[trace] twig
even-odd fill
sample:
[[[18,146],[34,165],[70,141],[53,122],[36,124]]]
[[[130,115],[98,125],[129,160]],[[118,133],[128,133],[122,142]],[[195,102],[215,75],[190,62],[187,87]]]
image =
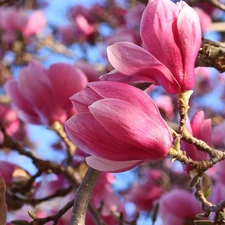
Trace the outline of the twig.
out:
[[[78,174],[76,170],[75,170],[70,166],[64,167],[60,165],[54,163],[48,160],[43,160],[38,158],[31,153],[21,147],[21,145],[8,135],[7,134],[5,131],[4,127],[1,127],[1,130],[4,136],[4,141],[1,145],[0,143],[0,148],[6,147],[12,149],[16,151],[20,154],[26,156],[31,159],[36,167],[41,171],[50,172],[48,171],[53,171],[56,173],[61,173],[65,175],[75,186],[79,185],[81,181],[80,175]]]
[[[100,212],[97,210],[96,209],[92,204],[91,201],[88,206],[88,208],[91,213],[96,225],[106,225],[105,223],[101,218]]]
[[[43,218],[38,218],[33,220],[36,222],[32,223],[31,221],[31,224],[40,225],[42,225],[48,222],[53,221],[54,221],[53,225],[56,225],[59,219],[73,206],[74,200],[74,199],[70,201],[64,206],[64,207],[59,210],[57,214]]]
[[[57,134],[65,144],[66,145],[67,153],[67,161],[66,159],[67,164],[70,164],[72,160],[73,155],[74,155],[76,150],[76,146],[70,141],[66,133],[65,133],[63,125],[61,124],[57,121],[53,123],[51,127],[48,128],[56,132]]]

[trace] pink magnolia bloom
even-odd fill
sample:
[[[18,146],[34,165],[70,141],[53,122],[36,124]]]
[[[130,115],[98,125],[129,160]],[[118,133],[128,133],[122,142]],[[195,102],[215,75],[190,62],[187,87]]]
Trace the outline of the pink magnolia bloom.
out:
[[[135,208],[137,213],[141,211],[140,210],[148,211],[152,210],[154,202],[159,199],[164,192],[164,190],[163,188],[158,186],[151,181],[141,181],[134,183],[129,190],[122,194],[125,199],[126,200],[135,204]]]
[[[28,17],[25,11],[20,10],[16,10],[16,8],[4,8],[4,7],[0,9],[0,29],[6,32],[12,32],[21,31],[26,25],[28,21]]]
[[[202,140],[209,145],[211,144],[211,119],[209,119],[205,120],[203,111],[198,111],[193,117],[190,123],[187,124],[189,132],[195,137],[201,140]],[[194,160],[200,161],[201,160],[206,160],[208,155],[206,153],[199,150],[193,145],[186,142],[182,141],[181,146],[182,146],[182,150],[185,150],[187,155],[188,156]],[[188,172],[193,168],[190,166],[186,166],[188,167],[185,167]]]
[[[96,184],[92,194],[91,201],[96,208],[100,208],[102,203],[103,202],[104,202],[103,207],[101,213],[102,216],[109,216],[113,214],[113,212],[121,212],[125,213],[125,210],[123,205],[118,197],[114,192],[111,186],[114,183],[115,179],[112,174],[108,173],[101,173]]]
[[[119,71],[119,74],[110,74],[102,77],[103,80],[108,80],[128,82],[152,82],[163,87],[169,94],[176,94],[193,88],[195,83],[194,67],[196,58],[198,53],[201,41],[201,31],[199,19],[197,13],[183,1],[176,4],[169,0],[154,0],[149,2],[143,14],[141,22],[140,33],[143,43],[143,48],[128,42],[120,42],[108,47],[108,57],[110,62],[115,69]]]
[[[15,38],[16,32],[20,32],[23,36],[24,37],[28,37],[32,35],[36,34],[43,30],[43,29],[46,25],[46,20],[44,14],[40,11],[36,11],[29,17],[27,12],[22,10],[18,10],[14,8],[1,8],[0,11],[0,28],[3,32],[4,41],[8,43],[14,40]],[[6,39],[8,38],[9,40]]]
[[[136,88],[129,85],[115,82],[93,82],[88,85],[90,88],[81,91],[70,98],[77,112],[74,116],[65,123],[66,130],[71,140],[80,148],[92,156],[85,159],[89,165],[97,170],[110,172],[113,171],[122,171],[130,169],[145,161],[154,160],[160,160],[166,156],[172,143],[172,137],[169,128],[161,116],[155,104],[147,94]]]
[[[19,132],[20,126],[20,122],[18,116],[18,112],[10,107],[11,106],[1,104],[0,107],[0,121],[4,127],[7,134],[11,136],[12,136],[18,132]],[[0,143],[2,143],[4,138],[2,132],[0,132]]]
[[[173,98],[172,100],[171,96],[166,95],[162,95],[160,96],[155,99],[155,102],[161,113],[163,115],[165,115],[165,117],[163,116],[164,118],[166,117],[168,119],[172,120],[174,117],[174,109]]]
[[[52,64],[48,70],[43,67],[40,63],[33,61],[25,68],[20,71],[18,78],[18,80],[11,80],[7,82],[5,87],[8,94],[9,94],[17,108],[22,111],[22,115],[25,121],[29,123],[38,124],[51,125],[53,122],[58,121],[64,123],[74,112],[72,105],[69,99],[70,96],[86,87],[87,79],[84,73],[80,70],[71,65],[63,63]]]
[[[202,9],[198,7],[194,7],[193,9],[197,12],[198,15],[200,20],[200,24],[201,26],[202,32],[204,32],[208,31],[210,27],[212,24],[212,20],[210,16]]]
[[[45,27],[46,25],[46,19],[44,13],[40,11],[35,11],[37,12],[34,12],[28,20],[28,21],[25,27],[23,28],[22,33],[24,37],[28,37],[32,35],[40,33]]]
[[[197,219],[195,215],[202,212],[199,202],[195,199],[194,194],[191,193],[187,191],[179,189],[175,189],[161,197],[160,203],[159,214],[160,215],[162,220],[163,220],[163,224],[170,225],[195,224],[192,222]]]
[[[95,70],[94,66],[85,61],[78,61],[75,66],[84,72],[87,77],[89,82],[100,80],[99,79],[100,74]]]
[[[215,147],[220,148],[224,148],[225,142],[225,136],[224,132],[225,128],[225,121],[223,121],[223,122],[213,127],[212,134],[212,142]]]

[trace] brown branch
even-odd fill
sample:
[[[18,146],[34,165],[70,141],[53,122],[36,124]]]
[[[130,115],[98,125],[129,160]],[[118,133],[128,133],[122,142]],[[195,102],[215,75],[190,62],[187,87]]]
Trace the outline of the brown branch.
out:
[[[220,72],[225,72],[225,43],[220,42],[216,42],[205,39],[203,39],[196,61],[196,67],[213,67],[219,71]]]
[[[87,208],[90,200],[91,195],[98,178],[100,171],[98,171],[94,169],[89,167],[83,180],[81,184],[77,190],[75,196],[76,196],[75,199],[74,203],[72,216],[71,218],[70,225],[85,225],[85,221]]]
[[[101,218],[101,211],[97,210],[93,205],[91,202],[90,202],[88,206],[88,208],[91,213],[96,225],[106,225],[105,223]]]
[[[4,128],[0,128],[3,133],[4,137],[4,141],[0,146],[0,148],[4,148],[4,147],[12,149],[16,151],[21,155],[27,156],[27,157],[31,159],[36,167],[41,171],[47,172],[52,171],[57,174],[63,173],[61,174],[63,174],[76,186],[80,184],[81,180],[79,173],[74,169],[70,166],[65,167],[61,165],[54,163],[48,160],[44,160],[40,159],[35,156],[30,152],[22,148],[22,146],[12,138],[8,135],[6,133]]]
[[[21,198],[19,194],[18,196],[18,193],[15,193],[15,194],[9,191],[8,190],[6,194],[7,200],[7,202],[17,204],[15,205],[29,204],[33,206],[34,206],[42,202],[50,200],[56,197],[63,197],[70,193],[73,189],[73,188],[71,185],[70,187],[63,189],[58,189],[54,194],[41,198],[37,199],[26,197],[26,196]]]
[[[55,222],[52,224],[55,225],[56,225],[59,219],[73,206],[74,200],[74,199],[70,201],[64,206],[64,207],[59,210],[57,214],[43,218],[40,218],[34,219],[34,222],[31,222],[30,225],[42,225],[51,221]]]
[[[71,163],[72,162],[72,158],[75,153],[76,149],[76,147],[69,139],[65,131],[64,132],[64,128],[62,124],[61,124],[57,121],[56,121],[48,128],[54,131],[59,136],[61,140],[65,143],[67,152],[67,157],[66,161],[67,165]]]

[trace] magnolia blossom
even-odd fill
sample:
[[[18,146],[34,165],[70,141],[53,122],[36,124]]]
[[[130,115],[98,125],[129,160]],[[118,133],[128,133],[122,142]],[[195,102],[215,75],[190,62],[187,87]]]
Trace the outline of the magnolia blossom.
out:
[[[126,201],[132,202],[135,204],[135,208],[137,213],[141,210],[148,211],[152,210],[154,202],[159,199],[164,192],[165,190],[161,187],[157,186],[157,185],[150,181],[141,181],[133,184],[129,190],[122,194]]]
[[[11,80],[7,82],[5,87],[13,102],[18,109],[22,111],[22,115],[24,120],[28,123],[50,125],[56,121],[63,123],[75,112],[69,99],[70,96],[86,87],[87,79],[84,73],[80,70],[71,65],[63,63],[52,64],[48,70],[43,67],[40,63],[33,61],[25,68],[20,71],[18,78],[18,80]]]
[[[74,116],[65,123],[66,130],[70,138],[77,146],[91,155],[86,160],[89,165],[97,170],[106,171],[122,171],[130,169],[145,161],[154,160],[160,160],[166,156],[172,143],[172,137],[169,128],[161,116],[155,104],[147,94],[136,88],[129,85],[115,82],[93,82],[88,85],[90,88],[81,91],[70,98],[77,112]]]
[[[209,119],[205,120],[203,111],[198,111],[193,117],[189,124],[189,121],[187,125],[187,126],[190,133],[195,137],[199,139],[204,141],[206,144],[210,145],[211,141],[211,119]],[[187,155],[188,156],[194,160],[205,160],[207,159],[207,155],[206,153],[199,150],[192,144],[182,141],[181,146],[182,144],[182,150],[185,150]],[[186,170],[188,171],[192,169],[192,167],[190,166],[185,166]]]
[[[27,12],[22,10],[18,10],[14,8],[4,8],[4,7],[0,9],[0,31],[2,31],[2,39],[3,39],[5,43],[9,43],[13,42],[16,38],[16,33],[18,32],[25,38],[39,33],[44,29],[46,25],[46,21],[45,16],[41,11],[34,11],[30,17],[29,17]]]
[[[160,200],[159,214],[163,220],[163,224],[170,225],[171,225],[194,224],[194,220],[197,220],[196,215],[197,214],[202,212],[199,202],[196,200],[193,194],[185,190],[179,189],[174,189],[168,193],[163,196]]]
[[[140,33],[143,43],[143,48],[129,42],[120,42],[108,47],[108,57],[111,64],[118,72],[103,76],[102,80],[109,80],[125,82],[150,82],[163,87],[169,94],[176,94],[193,88],[195,83],[194,67],[196,58],[198,53],[201,41],[201,29],[199,19],[197,13],[183,1],[176,4],[169,0],[154,0],[149,2],[143,14],[140,27]]]

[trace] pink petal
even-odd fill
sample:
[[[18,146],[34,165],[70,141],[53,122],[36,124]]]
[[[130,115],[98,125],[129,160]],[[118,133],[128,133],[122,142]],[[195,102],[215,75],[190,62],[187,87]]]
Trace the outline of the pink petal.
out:
[[[91,156],[86,158],[86,161],[89,166],[97,170],[105,172],[122,172],[128,170],[129,170],[140,164],[145,161],[136,160],[124,161],[116,161],[108,160],[101,158],[93,156]]]
[[[22,96],[18,87],[18,82],[15,80],[11,80],[6,83],[5,88],[6,91],[13,100],[13,104],[15,104],[17,108],[23,111],[23,118],[28,122],[35,124],[40,124],[41,122],[37,114],[33,109],[28,101]]]
[[[109,60],[113,67],[122,73],[128,75],[132,75],[136,74],[148,77],[150,80],[155,81],[159,84],[163,86],[164,89],[170,93],[174,94],[179,92],[180,86],[177,82],[172,73],[159,61],[151,54],[142,48],[134,44],[127,42],[120,42],[108,47],[107,51]],[[171,60],[170,63],[171,65]]]
[[[197,138],[200,138],[200,133],[201,127],[205,120],[204,113],[201,109],[200,111],[199,111],[195,114],[191,120],[191,127],[193,136]]]
[[[202,125],[200,132],[200,139],[201,139],[207,143],[209,146],[211,143],[211,138],[212,130],[212,126],[211,119],[207,119],[207,121],[206,119]]]
[[[129,85],[120,83],[107,81],[107,82],[100,81],[98,82],[93,82],[88,85],[93,90],[104,99],[116,99],[124,101],[138,108],[144,112],[144,113],[150,117],[155,116],[153,117],[158,117],[159,113],[158,109],[155,104],[147,94],[137,88],[133,87]]]
[[[105,81],[112,81],[124,83],[152,83],[156,82],[157,83],[154,84],[159,85],[157,82],[152,80],[152,79],[147,76],[147,74],[143,74],[143,71],[130,75],[123,74],[117,71],[118,70],[114,70],[109,73],[100,77],[100,80]]]
[[[89,108],[91,112],[97,121],[111,134],[118,139],[128,144],[130,144],[142,149],[144,151],[148,151],[148,159],[160,159],[166,156],[171,145],[172,138],[168,128],[163,120],[160,115],[154,114],[150,117],[149,117],[139,109],[124,101],[119,100],[115,99],[104,99],[96,102],[92,105]]]
[[[103,127],[99,124],[91,114],[87,113],[83,113],[81,114],[77,114],[65,122],[65,128],[68,135],[72,142],[76,144],[79,148],[88,153],[95,156],[105,158],[105,159],[118,161],[125,160],[145,160],[149,157],[149,153],[139,148],[135,148],[134,146],[127,144],[121,141],[112,135]]]
[[[142,16],[140,31],[141,37],[145,47],[155,58],[167,67],[176,78],[182,75],[183,71],[182,58],[180,50],[180,42],[176,25],[176,23],[179,11],[178,7],[172,1],[164,0],[153,0],[155,1],[150,1],[145,10]]]
[[[194,68],[196,58],[200,48],[202,33],[201,35],[201,30],[199,18],[196,12],[190,7],[183,2],[183,6],[184,5],[179,14],[177,23],[178,29],[178,34],[180,38],[181,43],[183,60],[184,64],[184,73],[183,88],[184,90],[188,90],[193,88],[195,83]]]
[[[57,105],[63,108],[67,109],[71,107],[71,103],[69,99],[72,95],[79,91],[83,89],[87,86],[87,78],[83,72],[79,69],[77,69],[72,65],[71,65],[64,63],[58,63],[51,65],[48,71],[48,76],[50,80],[52,87],[53,90],[59,90],[54,92],[54,95],[57,102]]]
[[[90,88],[86,88],[77,93],[73,95],[70,99],[78,114],[79,113],[89,112],[88,106],[92,104],[96,101],[101,99],[103,98]]]

